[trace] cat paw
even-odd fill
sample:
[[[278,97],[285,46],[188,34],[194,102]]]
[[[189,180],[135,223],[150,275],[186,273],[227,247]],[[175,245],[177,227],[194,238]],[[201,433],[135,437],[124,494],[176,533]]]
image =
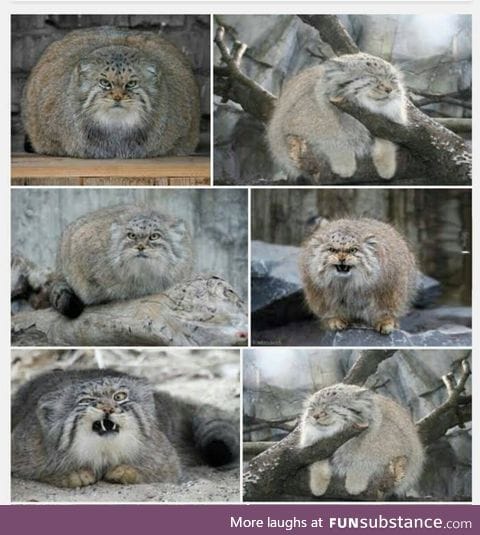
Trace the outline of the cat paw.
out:
[[[330,154],[328,157],[330,167],[333,173],[338,175],[343,178],[348,178],[352,177],[355,173],[357,169],[357,165],[356,160],[355,153],[344,150],[345,151],[334,154]]]
[[[379,332],[381,334],[388,335],[392,333],[393,331],[397,326],[397,322],[392,318],[386,318],[379,321],[375,324],[375,330]]]
[[[363,475],[348,473],[345,480],[345,488],[350,495],[356,495],[360,494],[366,490],[368,485],[368,480]]]
[[[58,480],[54,482],[57,486],[68,488],[77,488],[86,486],[94,484],[96,482],[96,478],[94,472],[88,468],[84,468],[65,475]]]
[[[348,322],[345,320],[341,318],[335,317],[336,318],[331,318],[326,321],[326,324],[329,330],[340,331],[346,329],[348,326]]]
[[[309,481],[311,493],[315,496],[321,496],[325,494],[330,483],[331,477],[331,470],[329,461],[318,461],[309,466],[310,482]]]
[[[375,167],[380,177],[386,180],[393,178],[397,168],[396,154],[397,146],[389,141],[378,138],[376,138],[372,150],[372,159]]]
[[[128,484],[132,484],[139,483],[141,478],[139,473],[134,467],[127,465],[118,465],[108,470],[103,479],[111,483]]]

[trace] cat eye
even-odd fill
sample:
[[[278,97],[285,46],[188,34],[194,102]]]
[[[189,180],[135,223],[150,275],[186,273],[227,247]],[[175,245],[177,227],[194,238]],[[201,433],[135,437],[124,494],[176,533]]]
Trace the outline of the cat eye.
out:
[[[158,233],[152,233],[149,237],[150,240],[153,241],[157,240],[162,236]]]
[[[358,253],[358,249],[357,247],[353,247],[351,248],[350,248],[348,252],[352,254],[356,253],[357,251]]]
[[[125,88],[128,89],[132,89],[136,87],[137,87],[138,83],[136,80],[131,80],[125,84]]]
[[[112,84],[106,79],[102,78],[104,79],[100,79],[99,82],[100,87],[101,87],[106,90],[110,90],[112,88]]]
[[[127,393],[123,391],[116,392],[113,396],[114,401],[118,402],[126,400],[128,396],[127,397]]]
[[[329,247],[328,250],[329,252],[334,253],[338,251],[334,248],[332,247]]]
[[[127,238],[133,240],[137,237],[136,236],[135,233],[130,232],[128,233],[127,234]]]

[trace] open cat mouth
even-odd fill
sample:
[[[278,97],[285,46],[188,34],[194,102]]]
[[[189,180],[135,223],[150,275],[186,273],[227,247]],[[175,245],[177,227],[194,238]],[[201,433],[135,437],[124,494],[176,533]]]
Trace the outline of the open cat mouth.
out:
[[[102,436],[106,434],[117,433],[119,432],[120,428],[119,426],[107,417],[103,419],[95,421],[92,425],[92,431],[96,432],[98,435]]]
[[[350,271],[352,267],[352,266],[344,264],[336,264],[335,267],[338,273],[343,274],[348,274]]]

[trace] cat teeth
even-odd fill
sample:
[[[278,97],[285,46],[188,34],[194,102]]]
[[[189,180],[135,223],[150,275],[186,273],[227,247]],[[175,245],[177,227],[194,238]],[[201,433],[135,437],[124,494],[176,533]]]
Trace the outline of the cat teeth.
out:
[[[104,425],[104,421],[102,420],[101,419],[100,423],[102,430],[106,432],[106,429]]]

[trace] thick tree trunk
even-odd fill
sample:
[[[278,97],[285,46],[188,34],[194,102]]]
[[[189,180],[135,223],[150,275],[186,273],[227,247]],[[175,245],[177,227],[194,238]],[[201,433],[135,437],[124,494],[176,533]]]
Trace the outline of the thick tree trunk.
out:
[[[242,300],[226,282],[215,276],[199,276],[189,281],[178,284],[163,293],[129,301],[120,301],[102,305],[87,307],[77,319],[71,320],[50,309],[19,313],[13,316],[11,323],[12,345],[21,346],[172,346],[218,346],[245,345],[247,341],[248,326],[245,306]]]

